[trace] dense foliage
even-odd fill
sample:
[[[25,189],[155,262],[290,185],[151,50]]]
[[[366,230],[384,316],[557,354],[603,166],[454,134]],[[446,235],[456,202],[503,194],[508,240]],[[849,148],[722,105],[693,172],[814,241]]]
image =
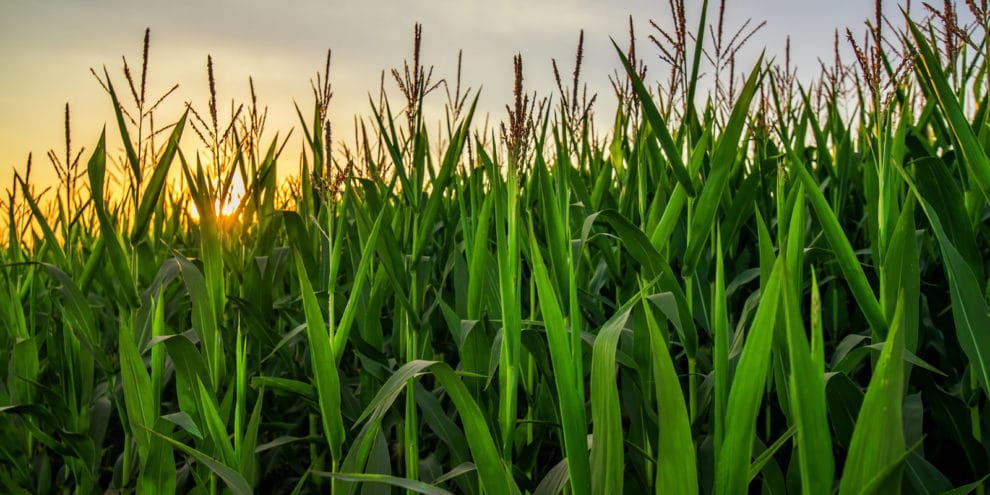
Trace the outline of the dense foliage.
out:
[[[761,60],[739,77],[734,57],[747,30],[724,43],[721,15],[710,31],[704,14],[691,30],[681,2],[673,2],[675,28],[653,36],[672,78],[651,89],[634,44],[615,52],[627,70],[613,78],[617,100],[613,129],[601,139],[591,123],[594,101],[579,93],[580,43],[574,77],[549,101],[525,94],[519,57],[515,59],[516,96],[498,133],[476,125],[475,94],[449,83],[445,120],[437,127],[423,121],[423,102],[437,86],[419,60],[419,27],[411,65],[393,73],[406,104],[397,114],[383,95],[361,123],[354,146],[334,150],[329,130],[330,66],[314,82],[315,110],[300,122],[304,149],[296,181],[275,181],[286,140],[263,141],[264,112],[253,102],[219,121],[211,64],[209,108],[185,112],[171,127],[154,128],[155,101],[145,97],[148,40],[142,72],[125,71],[126,96],[107,73],[98,76],[115,106],[123,151],[115,167],[104,138],[83,158],[66,138],[65,155],[50,153],[62,184],[41,195],[20,172],[2,205],[9,233],[0,260],[0,491],[7,493],[251,493],[376,493],[402,489],[422,493],[747,493],[747,487],[769,493],[981,493],[988,473],[990,318],[987,308],[990,195],[990,84],[987,4],[967,1],[976,23],[961,27],[950,3],[920,24],[877,16],[855,48],[856,61],[823,69],[821,81],[802,87],[790,67]],[[716,79],[710,98],[698,98],[698,80],[706,64]]]

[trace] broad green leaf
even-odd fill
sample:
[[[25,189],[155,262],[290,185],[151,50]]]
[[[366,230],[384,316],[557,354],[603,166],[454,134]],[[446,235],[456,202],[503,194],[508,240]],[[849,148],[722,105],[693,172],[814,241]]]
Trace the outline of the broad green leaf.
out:
[[[862,266],[856,257],[852,247],[835,214],[819,187],[798,157],[791,152],[792,172],[796,172],[803,184],[806,192],[822,228],[822,232],[835,254],[841,271],[860,308],[866,317],[874,334],[884,338],[887,332],[887,323],[880,304],[873,292]]]
[[[717,211],[729,181],[731,171],[740,151],[739,141],[745,128],[751,103],[760,83],[764,69],[761,55],[738,96],[729,119],[720,135],[711,159],[711,168],[700,194],[694,205],[695,209],[690,224],[688,246],[684,256],[683,275],[688,276],[693,274],[704,246],[708,239],[713,227]]]
[[[963,112],[958,96],[953,90],[943,69],[940,57],[934,53],[925,36],[915,23],[905,15],[905,19],[914,43],[912,47],[917,55],[915,68],[923,85],[936,100],[958,145],[958,150],[962,155],[973,180],[985,199],[990,202],[990,160]]]
[[[137,440],[139,454],[142,461],[147,462],[151,440],[150,432],[154,427],[158,415],[152,395],[151,380],[134,340],[133,329],[125,326],[118,331],[118,349],[121,368],[121,378],[127,415],[127,419],[131,426],[132,433]]]
[[[727,410],[734,412],[725,419],[725,436],[720,456],[716,461],[715,488],[717,494],[746,493],[749,479],[748,473],[756,429],[756,419],[762,399],[770,362],[770,352],[784,273],[782,260],[778,258],[760,297],[760,303],[744,345],[736,370],[729,395]]]
[[[801,474],[802,493],[826,493],[831,491],[834,474],[831,434],[828,426],[825,393],[824,370],[812,354],[802,321],[800,307],[793,290],[788,287],[789,277],[784,276],[783,300],[790,372],[788,378],[790,404],[794,424],[797,428],[798,461]]]
[[[116,120],[126,153],[127,162],[130,168],[134,182],[140,184],[142,177],[140,160],[133,144],[131,140],[129,131],[124,119],[123,108],[120,103],[111,81],[108,72],[104,66],[104,79],[100,81],[105,84],[111,99],[114,109]]]
[[[191,456],[208,467],[214,473],[222,479],[234,495],[249,495],[253,493],[251,486],[240,473],[230,467],[200,451],[171,438],[156,431],[151,431],[151,433]]]
[[[729,324],[727,310],[728,301],[726,293],[724,258],[722,250],[722,243],[721,230],[716,237],[716,266],[715,285],[712,295],[712,305],[713,347],[712,354],[714,381],[713,413],[714,447],[715,458],[719,457],[724,438],[724,423],[731,381],[729,358]]]
[[[117,282],[121,285],[126,302],[132,307],[137,306],[139,299],[134,284],[134,280],[128,263],[129,259],[125,251],[117,229],[117,221],[111,217],[104,199],[104,187],[106,160],[105,129],[87,163],[87,171],[90,182],[90,192],[99,222],[101,238],[104,242],[104,247],[107,251],[106,255]]]
[[[643,232],[616,211],[606,210],[588,216],[585,221],[582,238],[588,238],[587,232],[598,218],[602,218],[614,228],[622,244],[631,255],[646,268],[644,276],[647,280],[659,277],[660,288],[672,295],[676,304],[678,318],[670,318],[689,356],[693,356],[697,353],[698,343],[697,332],[684,290],[665,257],[656,250]]]
[[[949,239],[937,212],[922,196],[909,177],[901,170],[902,176],[914,192],[928,219],[939,245],[949,283],[953,319],[956,325],[956,335],[963,350],[969,360],[971,368],[984,392],[990,391],[990,337],[984,329],[990,328],[990,316],[987,303],[981,286],[970,266]]]
[[[303,262],[301,255],[297,253],[295,259],[307,325],[306,331],[313,376],[316,388],[322,425],[333,459],[341,459],[345,434],[341,412],[341,397],[340,378],[335,363],[332,337],[328,330]]]
[[[188,113],[187,109],[175,125],[150,179],[147,184],[135,217],[131,237],[131,242],[137,242],[146,232],[149,224],[151,215],[159,201],[182,135]]]
[[[689,197],[695,197],[695,187],[681,157],[682,153],[669,133],[667,124],[654,103],[651,95],[626,56],[613,39],[613,44],[639,99],[643,112],[654,134],[660,142],[672,171],[677,179]]]
[[[232,466],[238,463],[226,424],[216,401],[213,397],[206,384],[200,379],[194,387],[198,386],[199,410],[208,437],[215,448],[219,453],[220,461]]]
[[[984,477],[978,480],[968,484],[946,491],[941,495],[966,495],[971,493],[975,490],[977,490],[983,486],[988,476],[984,476]]]
[[[416,402],[423,414],[422,418],[426,426],[432,430],[447,446],[451,452],[452,461],[460,464],[469,463],[470,455],[463,433],[443,408],[438,398],[417,381],[415,385],[415,396]]]
[[[384,214],[380,214],[373,227],[362,254],[354,276],[351,292],[340,321],[336,327],[333,337],[334,363],[340,364],[356,315],[360,309],[359,298],[365,287],[371,268],[371,263],[375,255],[375,248],[378,242],[379,234],[383,224]],[[343,249],[340,245],[336,249]]]
[[[173,414],[162,415],[161,419],[178,426],[196,438],[201,440],[203,437],[198,427],[190,416],[184,412],[171,413]]]
[[[591,403],[593,432],[590,458],[591,470],[592,494],[601,494],[621,492],[625,475],[624,444],[618,390],[615,385],[616,363],[616,347],[621,333],[631,313],[632,304],[627,303],[601,327],[594,342],[591,372]]]
[[[647,317],[650,333],[650,341],[657,401],[657,415],[660,428],[657,444],[657,473],[655,490],[657,494],[666,493],[690,494],[698,492],[698,483],[695,447],[692,435],[690,418],[677,371],[659,329],[650,313]],[[649,307],[644,305],[649,314]]]
[[[904,383],[902,354],[904,349],[903,318],[903,297],[900,297],[885,345],[877,364],[857,417],[839,489],[840,495],[860,492],[889,468],[900,469],[896,464],[902,463],[905,453],[905,445],[902,421],[902,405]],[[880,493],[896,493],[900,491],[900,475],[893,474],[875,489]]]
[[[367,420],[369,424],[374,423],[381,419],[409,380],[426,371],[430,371],[446,392],[458,411],[473,461],[476,466],[483,486],[488,493],[509,495],[514,492],[515,486],[507,467],[498,453],[495,442],[481,409],[471,396],[466,386],[449,365],[441,362],[417,360],[407,363],[398,369],[388,381],[384,384],[356,423]]]
[[[59,292],[62,297],[62,305],[63,315],[71,330],[86,351],[92,355],[105,369],[110,369],[109,363],[101,345],[100,335],[95,314],[89,302],[75,283],[66,273],[54,265],[42,264],[42,266],[52,278],[60,283]]]
[[[964,202],[959,199],[965,197],[943,161],[936,157],[924,157],[912,161],[914,176],[913,181],[922,197],[930,204],[938,215],[948,238],[967,261],[978,278],[982,278],[983,262]]]
[[[453,493],[446,490],[424,482],[380,474],[364,473],[333,473],[327,472],[315,471],[310,474],[317,476],[328,477],[344,481],[368,483],[380,483],[401,488],[417,493],[428,495],[450,495]]]
[[[430,195],[419,219],[421,232],[416,237],[418,243],[413,246],[412,255],[413,260],[419,258],[433,229],[447,185],[453,176],[469,134],[470,126],[479,95],[477,92],[471,105],[457,132],[452,138],[444,154],[437,177],[430,182],[431,190]]]
[[[757,447],[764,449],[754,459],[749,468],[748,479],[750,483],[763,472],[765,475],[768,471],[768,468],[779,472],[779,468],[774,461],[774,457],[780,450],[797,432],[797,427],[792,425],[775,440],[771,445],[764,447],[761,442],[757,439]],[[770,490],[775,492],[778,490]]]
[[[650,236],[650,240],[654,247],[659,250],[666,246],[677,225],[681,220],[684,207],[687,202],[688,194],[679,181],[669,199],[664,206],[662,216]],[[688,167],[689,174],[694,175],[698,174],[706,156],[705,152],[712,138],[710,128],[701,135],[691,152]],[[648,143],[648,147],[655,147],[655,143]],[[655,152],[659,156],[659,149]]]
[[[206,373],[202,378],[206,384],[212,388],[217,386],[224,368],[225,357],[223,349],[223,344],[216,312],[211,302],[208,285],[208,281],[197,267],[187,259],[178,256],[173,258],[171,262],[176,264],[182,276],[191,304],[191,314],[193,326],[199,337],[203,350],[203,355]]]
[[[168,442],[157,436],[151,437],[149,455],[142,461],[136,487],[138,492],[143,493],[168,495],[176,492],[177,473],[173,446]]]
[[[57,266],[64,267],[68,266],[66,255],[62,246],[51,227],[48,220],[32,194],[29,186],[19,175],[15,174],[15,180],[19,183],[22,194],[35,219],[41,228],[46,245],[52,252]],[[10,207],[10,215],[14,216],[14,210]]]
[[[920,288],[921,281],[918,251],[916,245],[914,196],[909,196],[902,208],[893,233],[889,241],[881,272],[881,303],[886,317],[889,322],[893,316],[899,292],[903,293],[906,306],[904,310],[905,356],[915,357],[913,353],[917,350],[919,326]]]
[[[531,253],[529,257],[533,267],[533,276],[538,290],[540,307],[545,321],[547,337],[554,374],[554,383],[558,397],[564,440],[564,452],[567,462],[572,491],[577,494],[588,494],[591,487],[591,467],[589,461],[587,445],[587,423],[582,381],[574,375],[575,370],[572,358],[574,350],[571,348],[568,330],[559,302],[558,295],[545,265],[531,225],[530,226]]]
[[[261,387],[266,387],[270,389],[283,391],[299,395],[314,402],[317,402],[317,393],[315,388],[312,384],[296,380],[282,378],[261,376],[252,377],[252,386]]]
[[[562,492],[567,484],[569,479],[569,474],[566,459],[561,461],[548,471],[546,475],[533,492],[534,495],[556,495]]]

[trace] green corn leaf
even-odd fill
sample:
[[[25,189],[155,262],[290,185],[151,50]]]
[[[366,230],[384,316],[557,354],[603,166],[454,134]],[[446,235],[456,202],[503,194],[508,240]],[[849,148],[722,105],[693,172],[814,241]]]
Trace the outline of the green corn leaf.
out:
[[[117,230],[117,223],[111,216],[103,197],[106,161],[105,134],[104,130],[87,164],[87,170],[90,183],[91,196],[95,207],[100,226],[100,231],[111,267],[116,278],[124,291],[123,295],[130,306],[134,307],[138,305],[139,300],[128,262],[129,258],[126,254]]]
[[[356,317],[360,309],[359,298],[364,291],[367,279],[371,270],[371,263],[375,256],[375,251],[385,216],[381,213],[375,223],[369,236],[355,273],[351,292],[340,321],[336,328],[333,337],[334,363],[340,363]],[[336,249],[341,250],[340,245]]]
[[[474,235],[474,242],[469,246],[468,251],[469,274],[467,298],[467,317],[473,319],[480,318],[483,305],[485,291],[490,283],[488,279],[489,268],[492,264],[492,258],[488,246],[488,238],[492,213],[494,209],[494,195],[486,195],[479,212]]]
[[[176,257],[171,260],[180,272],[191,303],[191,316],[194,329],[200,338],[200,342],[203,347],[203,354],[207,374],[203,376],[204,382],[212,387],[216,386],[220,379],[219,372],[223,369],[225,360],[223,352],[222,340],[216,312],[211,304],[207,280],[199,269],[188,260],[182,257]]]
[[[684,257],[683,275],[688,276],[693,274],[698,262],[702,249],[708,238],[713,226],[718,207],[721,202],[737,157],[740,153],[739,141],[745,128],[751,102],[759,86],[764,69],[761,55],[739,95],[728,121],[719,138],[712,156],[711,169],[695,205],[694,215],[691,220],[690,238]]]
[[[453,462],[460,463],[469,463],[470,455],[463,433],[443,408],[441,402],[428,390],[418,380],[415,384],[415,399],[423,414],[423,419],[426,424],[447,446],[451,452]]]
[[[668,244],[670,237],[681,220],[684,207],[687,202],[688,196],[684,187],[679,182],[675,187],[663,210],[661,217],[650,237],[651,242],[658,250],[663,249]],[[710,129],[706,129],[693,148],[688,165],[689,174],[693,176],[698,174],[706,156],[705,151],[708,147],[712,137]],[[658,156],[657,161],[659,161],[659,150],[655,151],[651,149],[650,153]],[[648,148],[655,148],[655,143],[647,143]]]
[[[498,453],[494,438],[485,420],[485,416],[460,378],[446,363],[432,361],[416,360],[407,363],[398,369],[380,389],[356,423],[366,420],[370,423],[377,423],[386,412],[410,379],[427,371],[431,371],[452,401],[460,416],[469,448],[480,477],[482,485],[487,493],[511,495],[516,489],[508,470]]]
[[[759,209],[757,208],[756,214],[758,238],[759,266],[760,287],[765,288],[772,272],[776,258],[772,237]]]
[[[179,412],[177,413],[169,414],[161,416],[161,419],[181,428],[197,439],[202,440],[203,436],[198,427],[190,416],[184,412]]]
[[[327,472],[315,471],[310,474],[317,476],[322,476],[344,481],[367,483],[378,483],[393,486],[417,493],[428,495],[452,495],[452,493],[446,490],[424,482],[380,474],[366,473],[333,473]]]
[[[572,490],[577,494],[588,494],[591,487],[591,467],[589,461],[587,446],[587,422],[585,413],[583,385],[574,374],[575,369],[572,362],[573,350],[570,345],[568,331],[554,286],[544,262],[530,223],[531,260],[534,272],[533,274],[539,294],[539,302],[545,322],[547,337],[554,374],[564,438],[564,448]]]
[[[650,328],[650,341],[653,363],[658,421],[660,425],[659,438],[657,442],[657,469],[655,490],[657,494],[668,493],[676,493],[683,494],[698,493],[698,477],[695,451],[687,405],[684,398],[678,374],[660,329],[653,318],[649,305],[644,305],[648,314],[647,321]]]
[[[715,458],[719,457],[724,437],[724,421],[731,382],[729,358],[729,324],[727,310],[728,299],[726,295],[724,257],[723,258],[721,231],[718,231],[716,245],[716,271],[715,286],[712,297],[713,352],[714,394],[713,402],[714,416],[714,450]]]
[[[594,342],[591,372],[591,398],[593,427],[591,453],[591,483],[592,493],[599,494],[621,492],[625,475],[624,445],[618,391],[615,385],[616,346],[620,335],[631,313],[633,300],[622,307],[603,325]]]
[[[458,465],[449,471],[434,480],[432,484],[436,485],[458,477],[471,472],[476,472],[477,468],[473,463],[465,462]]]
[[[774,457],[780,450],[797,432],[797,427],[792,425],[783,433],[770,445],[765,447],[753,461],[749,468],[748,477],[750,483],[766,469],[769,465],[771,470],[777,470],[779,473],[779,468],[774,461]],[[757,445],[763,449],[762,441]]]
[[[159,344],[164,344],[174,364],[175,370],[177,375],[187,378],[190,384],[198,381],[209,382],[209,374],[206,362],[194,344],[185,335],[167,335],[161,337],[153,338],[149,343],[149,347]]]
[[[900,297],[885,345],[877,364],[855,423],[839,491],[840,495],[860,493],[878,476],[902,463],[905,455],[905,443],[901,418],[904,384],[902,353],[904,349],[903,321],[904,297]],[[898,493],[900,489],[900,475],[888,476],[876,493]]]
[[[985,476],[980,479],[974,482],[964,485],[958,487],[947,491],[940,495],[967,495],[980,488],[980,487],[984,487],[984,484],[988,477],[989,476]]]
[[[341,403],[340,377],[335,363],[332,336],[328,332],[326,324],[304,265],[301,255],[297,253],[295,257],[297,272],[301,289],[307,325],[306,335],[309,346],[310,359],[315,382],[322,424],[327,441],[334,459],[342,459],[342,448],[345,436],[340,407]]]
[[[761,403],[770,362],[770,352],[784,272],[782,260],[778,258],[760,297],[760,303],[744,345],[729,394],[727,410],[734,412],[725,419],[725,435],[720,457],[716,460],[715,493],[724,494],[746,493],[749,479],[748,474],[756,431],[756,417]]]
[[[890,321],[896,308],[896,301],[902,292],[905,299],[904,324],[905,355],[913,359],[918,343],[919,321],[919,311],[921,296],[920,286],[921,282],[918,251],[916,246],[914,197],[909,195],[902,208],[893,233],[890,238],[881,271],[881,301],[886,318]]]
[[[238,461],[223,417],[216,401],[208,387],[203,381],[199,379],[193,387],[198,387],[198,404],[200,415],[205,426],[206,433],[212,444],[219,453],[220,461],[227,465],[236,465]]]
[[[985,330],[990,327],[990,316],[981,286],[969,266],[955,247],[948,239],[934,210],[924,199],[919,198],[932,226],[939,243],[948,275],[953,317],[956,324],[956,333],[959,343],[969,360],[971,368],[985,392],[990,393],[990,337]]]
[[[309,383],[296,380],[275,377],[257,376],[252,378],[252,386],[259,387],[264,387],[275,390],[299,395],[306,399],[317,402],[317,395],[315,387]]]
[[[830,493],[833,482],[834,470],[831,436],[828,424],[825,394],[824,370],[813,356],[807,340],[798,302],[794,291],[788,287],[790,278],[784,276],[783,300],[790,372],[788,378],[790,406],[794,424],[797,428],[798,461],[801,474],[802,493]]]
[[[688,85],[686,99],[687,104],[686,113],[686,117],[682,123],[682,128],[687,128],[690,124],[695,124],[698,118],[696,109],[694,104],[698,83],[701,78],[700,76],[702,55],[704,51],[709,1],[703,0],[701,5],[699,18],[697,27],[695,31],[697,38],[694,45],[690,73],[687,83]]]
[[[533,492],[534,495],[556,495],[562,492],[567,484],[569,479],[566,459],[557,463],[554,467],[550,469]]]
[[[398,137],[395,131],[391,110],[387,98],[385,101],[385,108],[381,109],[377,108],[369,95],[369,102],[381,137],[392,160],[395,172],[401,183],[402,191],[406,194],[414,196],[419,193],[412,185],[408,176],[398,141]],[[387,116],[388,129],[383,119],[383,115]]]
[[[794,198],[794,205],[788,208],[790,212],[790,217],[787,236],[781,246],[786,246],[786,270],[789,276],[788,285],[793,292],[792,299],[799,301],[804,279],[803,277],[804,251],[806,243],[805,236],[805,220],[804,216],[805,208],[803,186],[799,183],[791,190]]]
[[[171,438],[156,431],[151,431],[151,433],[191,456],[206,466],[224,481],[233,494],[238,495],[251,495],[253,491],[250,485],[241,474],[229,466],[219,461],[200,451]]]
[[[261,428],[261,414],[263,410],[265,395],[265,390],[261,389],[254,403],[254,408],[252,412],[240,444],[240,470],[252,485],[257,482],[259,468],[257,459],[258,433]]]
[[[33,214],[33,218],[37,221],[42,230],[46,245],[51,250],[54,257],[56,265],[62,267],[68,266],[67,258],[61,244],[58,240],[45,215],[40,208],[32,194],[28,185],[19,175],[15,175],[15,179],[19,184],[24,198]],[[14,209],[10,208],[12,216]]]
[[[131,242],[137,242],[146,232],[149,224],[151,215],[159,201],[174,158],[176,154],[188,113],[188,109],[175,125],[155,168],[151,178],[147,184],[141,202],[134,220],[134,224],[131,234]]]
[[[452,138],[442,160],[440,170],[436,178],[430,182],[431,191],[419,221],[421,230],[416,239],[418,243],[413,246],[412,259],[418,259],[424,249],[426,241],[430,239],[430,233],[434,228],[435,220],[440,210],[440,206],[447,186],[454,174],[468,136],[470,125],[478,99],[478,94],[476,94],[465,118],[457,132]]]
[[[698,348],[697,330],[684,291],[665,257],[654,247],[644,233],[627,219],[614,210],[605,210],[588,216],[583,227],[582,239],[586,239],[593,223],[600,217],[615,229],[623,245],[633,257],[646,268],[644,275],[647,280],[659,277],[659,285],[662,290],[671,293],[676,304],[678,318],[671,318],[679,337],[689,356],[695,356]]]
[[[669,133],[667,125],[653,101],[651,95],[626,56],[613,39],[612,42],[632,83],[641,104],[643,112],[654,134],[660,142],[667,157],[667,162],[677,179],[689,197],[695,197],[695,187],[681,157],[682,153]]]
[[[69,323],[69,327],[84,349],[105,369],[111,369],[108,358],[101,345],[100,331],[97,326],[96,316],[89,302],[73,280],[63,271],[54,265],[46,264],[40,264],[52,278],[61,284],[57,292],[61,295],[65,321]]]
[[[143,460],[137,482],[137,492],[143,493],[168,495],[176,493],[176,487],[177,473],[173,445],[157,436],[151,436],[150,441],[150,448],[148,457]],[[156,431],[161,431],[161,421],[156,427]]]
[[[155,408],[155,400],[152,395],[151,380],[134,340],[132,328],[124,327],[118,331],[118,349],[121,368],[121,378],[127,415],[127,419],[131,426],[131,430],[137,440],[139,455],[142,461],[147,462],[151,440],[150,432],[154,427],[158,414]]]
[[[936,157],[924,157],[912,161],[914,175],[912,179],[920,194],[933,208],[938,215],[947,237],[966,260],[979,280],[983,275],[983,258],[980,253],[976,239],[964,202],[958,199],[965,197],[943,161]]]
[[[930,94],[934,96],[945,117],[969,171],[976,185],[986,200],[990,202],[990,159],[974,132],[963,111],[958,97],[952,89],[942,68],[940,57],[934,53],[925,36],[915,23],[905,13],[905,18],[914,43],[913,48],[917,54],[915,67],[919,74],[919,79]]]
[[[875,335],[883,338],[887,332],[887,324],[880,304],[873,292],[862,266],[857,259],[850,243],[831,207],[801,160],[791,152],[792,170],[796,172],[803,184],[809,200],[821,224],[824,235],[836,256],[840,268],[860,308],[866,317]]]
[[[984,392],[990,392],[990,337],[984,329],[990,328],[990,316],[980,283],[967,262],[950,240],[934,207],[927,202],[903,169],[899,169],[905,181],[914,193],[930,223],[940,248],[948,278],[953,318],[956,325],[956,335],[963,350],[969,360],[971,368]]]
[[[101,82],[104,82],[112,100],[116,120],[126,153],[126,156],[135,182],[140,184],[142,178],[140,161],[130,137],[128,128],[124,120],[123,109],[119,101],[106,68],[104,66],[104,73],[105,79]]]

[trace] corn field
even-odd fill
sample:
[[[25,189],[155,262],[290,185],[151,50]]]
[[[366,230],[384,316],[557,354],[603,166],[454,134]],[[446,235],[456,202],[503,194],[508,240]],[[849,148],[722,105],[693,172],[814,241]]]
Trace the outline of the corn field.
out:
[[[749,67],[737,67],[735,55],[760,26],[724,33],[720,11],[705,0],[698,19],[687,19],[683,1],[671,1],[673,30],[654,29],[645,48],[630,27],[628,46],[615,45],[614,109],[604,132],[595,117],[608,98],[588,94],[581,82],[582,34],[571,80],[560,80],[552,97],[539,97],[524,86],[522,57],[512,66],[515,90],[503,123],[489,126],[477,112],[478,92],[462,88],[460,79],[438,82],[419,58],[421,31],[416,25],[411,62],[391,73],[403,101],[374,96],[351,145],[332,140],[330,59],[313,82],[313,108],[299,108],[296,133],[270,139],[256,98],[220,117],[210,59],[210,102],[163,119],[145,88],[149,52],[146,32],[141,70],[93,71],[115,110],[120,143],[103,138],[84,151],[71,141],[67,106],[65,151],[48,153],[60,185],[38,192],[28,161],[0,202],[7,234],[0,267],[0,493],[441,493],[494,494],[985,493],[990,467],[990,311],[990,39],[987,1],[966,0],[964,25],[952,2],[888,19],[877,13],[862,33],[836,34],[836,60],[805,85],[788,60],[765,54]],[[443,98],[447,99],[440,123],[424,119],[424,101]],[[669,72],[657,79],[644,65],[650,48]],[[290,180],[277,180],[276,168],[299,167]],[[302,141],[302,156],[289,156],[286,144]],[[842,60],[840,44],[852,48],[854,60]]]

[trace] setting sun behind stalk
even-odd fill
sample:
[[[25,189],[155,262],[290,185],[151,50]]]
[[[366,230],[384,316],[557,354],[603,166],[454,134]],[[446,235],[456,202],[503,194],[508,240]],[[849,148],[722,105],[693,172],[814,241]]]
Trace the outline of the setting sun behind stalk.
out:
[[[240,176],[235,174],[231,181],[229,191],[221,205],[221,198],[217,197],[214,201],[214,213],[219,217],[224,218],[229,217],[235,214],[245,193],[245,188]],[[189,213],[191,218],[198,221],[200,218],[200,214],[196,206],[195,201],[189,201]]]

